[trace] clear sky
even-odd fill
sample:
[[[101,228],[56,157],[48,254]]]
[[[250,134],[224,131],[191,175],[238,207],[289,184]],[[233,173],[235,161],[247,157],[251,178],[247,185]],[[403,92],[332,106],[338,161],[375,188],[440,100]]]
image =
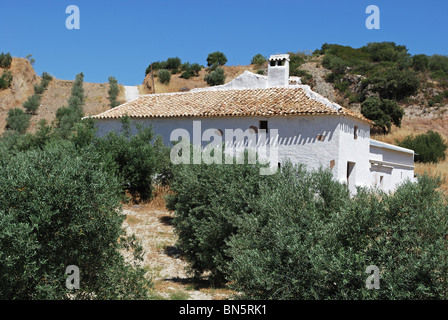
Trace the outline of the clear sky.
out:
[[[426,0],[422,1],[404,0],[306,0],[256,0],[187,0],[130,0],[126,1],[110,0],[0,0],[0,52],[11,52],[12,56],[23,57],[31,53],[36,61],[34,66],[38,75],[45,71],[60,79],[72,80],[79,71],[84,73],[86,82],[107,82],[108,76],[113,75],[123,85],[136,85],[142,83],[145,70],[150,62],[177,56],[184,62],[196,62],[205,65],[208,53],[219,50],[225,53],[228,59],[228,65],[246,65],[257,52],[267,56],[271,54],[318,49],[324,42],[361,47],[369,42],[390,41],[407,46],[411,54],[448,54],[448,0]],[[380,30],[368,30],[364,23],[369,15],[365,13],[367,5],[377,5],[380,10]],[[80,11],[80,30],[70,30],[66,28],[66,8],[70,5],[77,5]]]

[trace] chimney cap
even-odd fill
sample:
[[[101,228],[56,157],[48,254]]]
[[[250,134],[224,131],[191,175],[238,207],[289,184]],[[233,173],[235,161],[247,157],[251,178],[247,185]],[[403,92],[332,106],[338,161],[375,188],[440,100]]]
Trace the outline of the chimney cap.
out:
[[[268,60],[271,61],[281,60],[285,60],[290,61],[290,58],[289,60],[290,55],[288,54],[274,54],[276,55],[271,55]]]

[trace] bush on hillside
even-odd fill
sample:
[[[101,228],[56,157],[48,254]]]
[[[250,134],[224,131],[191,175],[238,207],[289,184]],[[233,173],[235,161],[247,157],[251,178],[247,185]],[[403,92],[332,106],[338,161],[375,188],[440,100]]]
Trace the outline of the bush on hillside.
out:
[[[18,108],[16,108],[8,110],[8,115],[6,121],[6,129],[16,131],[14,132],[21,133],[25,133],[29,126],[30,122],[30,115],[25,113],[22,109]]]
[[[178,72],[180,68],[182,63],[181,64],[181,59],[178,57],[174,57],[172,58],[168,58],[166,61],[166,69],[170,70],[173,73],[178,73]]]
[[[382,100],[375,96],[373,96],[364,101],[361,106],[361,113],[367,118],[373,121],[376,128],[383,133],[387,133],[390,131],[392,124],[393,124],[399,127],[401,126],[401,121],[404,115],[404,109],[400,106],[393,100]]]
[[[4,70],[1,77],[0,78],[0,89],[5,89],[9,87],[10,87],[11,84],[13,79],[13,75],[12,75],[11,71],[8,70]]]
[[[221,85],[225,83],[225,79],[226,77],[223,69],[219,67],[218,66],[215,70],[205,75],[204,79],[207,83],[208,85],[212,86]]]
[[[30,114],[35,114],[38,109],[40,105],[41,97],[41,95],[37,94],[35,94],[31,96],[23,103],[23,108]]]
[[[160,83],[164,84],[168,84],[170,82],[171,78],[171,73],[167,69],[163,69],[158,71],[158,76]]]
[[[120,104],[117,99],[119,92],[118,82],[116,78],[112,76],[111,76],[108,78],[109,82],[109,88],[108,92],[110,104],[110,107],[113,108],[119,105]]]
[[[207,61],[207,65],[210,69],[211,70],[215,70],[217,67],[222,66],[226,64],[228,60],[224,53],[223,53],[219,51],[218,51],[208,54],[206,61]]]
[[[409,70],[400,70],[396,68],[392,68],[383,72],[377,73],[373,76],[361,82],[363,91],[368,89],[379,94],[382,99],[401,100],[412,95],[416,94],[420,84],[420,81],[415,71]]]
[[[12,57],[10,53],[9,52],[5,54],[3,51],[1,54],[0,52],[0,68],[6,68],[4,69],[10,68],[12,61]]]
[[[401,145],[400,146],[414,150],[416,154],[414,159],[416,162],[431,163],[436,163],[445,160],[445,153],[448,146],[445,142],[442,136],[437,132],[429,130],[425,133],[414,136],[408,136],[397,144]]]
[[[422,72],[427,70],[429,66],[429,59],[427,55],[423,54],[418,54],[420,55],[414,55],[412,58],[412,62],[411,67],[416,71],[418,71]]]
[[[2,287],[0,298],[8,300],[51,299],[148,299],[151,283],[145,279],[143,270],[126,263],[120,251],[128,248],[140,259],[141,248],[133,239],[126,236],[122,227],[124,216],[119,209],[122,198],[118,181],[114,176],[103,169],[103,160],[98,153],[91,151],[78,152],[70,142],[49,145],[42,150],[34,150],[1,157],[0,183],[2,187],[0,198],[0,280]],[[67,276],[64,271],[71,265],[76,265],[80,272],[80,290],[69,291],[65,284]]]
[[[259,53],[255,55],[252,58],[250,63],[255,65],[257,66],[261,66],[266,62],[267,58],[261,54]]]

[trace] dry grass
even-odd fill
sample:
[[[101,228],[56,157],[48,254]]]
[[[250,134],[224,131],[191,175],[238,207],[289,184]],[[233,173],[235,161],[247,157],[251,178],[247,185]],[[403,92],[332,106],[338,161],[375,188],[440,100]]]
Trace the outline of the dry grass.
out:
[[[153,210],[166,211],[166,204],[165,197],[171,193],[169,186],[156,185],[153,190],[153,198],[148,201],[141,201],[138,197],[135,199],[129,201],[129,205],[134,207],[138,206],[137,211],[148,211]],[[127,194],[128,198],[131,195]]]

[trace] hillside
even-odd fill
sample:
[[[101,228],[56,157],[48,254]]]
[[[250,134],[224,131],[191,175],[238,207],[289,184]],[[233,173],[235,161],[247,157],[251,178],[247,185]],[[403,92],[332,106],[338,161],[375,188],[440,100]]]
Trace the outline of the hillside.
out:
[[[209,85],[204,81],[204,77],[207,73],[206,69],[202,69],[197,77],[192,77],[189,79],[184,79],[180,77],[181,73],[174,74],[171,76],[171,80],[169,84],[161,84],[158,80],[156,76],[154,79],[155,93],[160,93],[179,92],[183,90],[206,87]],[[253,65],[249,65],[245,66],[221,66],[224,70],[226,77],[225,83],[229,82],[246,71],[256,72],[257,68]],[[147,74],[140,88],[140,92],[143,94],[152,94],[152,84],[151,75]]]
[[[0,91],[0,133],[4,131],[5,129],[8,110],[15,108],[21,108],[24,101],[34,93],[34,85],[39,84],[41,77],[37,75],[35,71],[28,60],[24,58],[13,58],[11,66],[9,69],[12,73],[13,77],[12,85],[8,88]],[[40,119],[44,119],[50,122],[54,120],[57,109],[67,105],[67,101],[71,94],[71,89],[74,81],[54,79],[50,82],[47,90],[43,93],[40,106],[37,114],[32,116],[29,131],[33,131]],[[109,87],[109,83],[94,83],[84,82],[84,88],[86,97],[84,108],[85,115],[97,114],[109,109],[108,91]],[[119,100],[124,100],[124,90],[120,85],[121,89]],[[4,71],[0,67],[0,73]]]

